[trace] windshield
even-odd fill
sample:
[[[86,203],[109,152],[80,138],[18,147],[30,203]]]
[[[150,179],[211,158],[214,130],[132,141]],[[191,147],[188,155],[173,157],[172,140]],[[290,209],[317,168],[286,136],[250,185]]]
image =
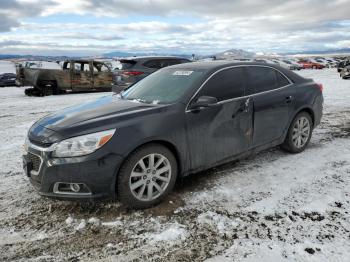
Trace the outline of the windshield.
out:
[[[158,71],[152,74],[138,82],[128,89],[121,93],[120,97],[123,99],[127,99],[144,103],[157,104],[167,104],[172,103],[180,99],[195,83],[201,79],[204,73],[203,71],[195,71],[183,69],[174,69],[166,68]]]

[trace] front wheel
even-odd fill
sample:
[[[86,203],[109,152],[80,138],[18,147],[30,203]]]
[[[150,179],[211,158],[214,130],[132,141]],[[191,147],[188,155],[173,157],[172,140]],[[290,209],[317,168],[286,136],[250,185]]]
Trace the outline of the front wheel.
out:
[[[129,207],[143,209],[153,206],[161,202],[173,188],[175,184],[177,175],[177,162],[172,152],[165,147],[157,144],[150,144],[140,148],[135,151],[126,159],[119,172],[117,182],[117,197],[122,203]]]
[[[307,112],[300,112],[294,119],[292,123],[289,128],[287,136],[284,142],[281,146],[283,149],[291,153],[299,153],[305,150],[310,140],[312,135],[313,125],[311,117]]]

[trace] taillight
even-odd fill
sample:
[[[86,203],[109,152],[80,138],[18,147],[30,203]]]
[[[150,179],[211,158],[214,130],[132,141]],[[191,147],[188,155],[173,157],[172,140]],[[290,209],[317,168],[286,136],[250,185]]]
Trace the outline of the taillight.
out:
[[[136,76],[141,75],[144,73],[140,71],[125,71],[121,74],[128,76]]]
[[[321,92],[323,92],[324,86],[323,88],[323,84],[319,83],[317,83],[317,85]]]

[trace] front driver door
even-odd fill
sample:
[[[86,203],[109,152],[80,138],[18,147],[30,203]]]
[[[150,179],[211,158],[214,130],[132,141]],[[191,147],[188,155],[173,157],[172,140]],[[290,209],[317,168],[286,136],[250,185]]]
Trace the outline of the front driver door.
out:
[[[187,136],[190,154],[191,168],[193,171],[210,167],[217,164],[230,160],[235,156],[247,150],[250,146],[252,138],[253,105],[251,99],[244,97],[245,81],[242,67],[235,67],[226,69],[220,71],[210,78],[200,91],[195,96],[192,101],[194,101],[201,96],[209,96],[216,97],[219,102],[212,107],[202,108],[198,110],[187,110],[186,114]]]

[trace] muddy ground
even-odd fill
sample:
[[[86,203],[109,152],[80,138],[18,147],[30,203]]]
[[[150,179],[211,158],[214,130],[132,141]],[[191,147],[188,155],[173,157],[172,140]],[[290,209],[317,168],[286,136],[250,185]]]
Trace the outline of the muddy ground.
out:
[[[84,101],[87,97],[91,99],[107,94],[78,94],[69,96],[63,101],[57,97],[39,98],[24,97],[20,88],[6,88],[4,93],[0,93],[0,114],[1,163],[0,176],[2,180],[0,188],[0,261],[7,261],[205,261],[346,261],[350,256],[350,109],[347,101],[350,97],[350,82],[344,82],[331,70],[315,71],[311,70],[301,73],[325,83],[325,113],[321,124],[315,131],[309,147],[303,154],[291,155],[282,151],[277,147],[247,158],[197,174],[179,180],[173,193],[159,206],[143,211],[128,210],[116,201],[88,203],[56,201],[38,196],[28,182],[21,168],[20,147],[26,131],[35,119],[57,109]]]

